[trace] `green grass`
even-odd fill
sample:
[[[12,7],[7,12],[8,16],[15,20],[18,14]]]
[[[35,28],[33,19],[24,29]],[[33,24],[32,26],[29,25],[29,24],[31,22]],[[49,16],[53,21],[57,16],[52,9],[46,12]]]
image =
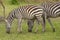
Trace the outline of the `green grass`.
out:
[[[52,19],[52,24],[53,22],[55,29],[56,27],[56,32],[52,32],[51,26],[50,26],[48,22],[47,21],[46,28],[46,32],[44,34],[42,31],[42,26],[40,25],[37,33],[34,33],[35,28],[36,26],[36,22],[33,29],[33,32],[31,33],[28,32],[28,29],[27,22],[23,22],[22,25],[23,30],[22,33],[18,33],[17,30],[17,22],[16,18],[13,22],[11,29],[11,33],[9,34],[6,33],[6,26],[4,22],[1,22],[0,25],[0,40],[60,40],[60,18],[55,18],[57,19]],[[5,5],[6,9],[6,18],[8,16],[9,12],[13,9],[18,7],[20,5]],[[0,10],[1,15],[0,13],[0,15],[4,16],[3,15],[3,12],[1,11],[2,7]],[[24,5],[24,4],[23,3],[23,5]]]

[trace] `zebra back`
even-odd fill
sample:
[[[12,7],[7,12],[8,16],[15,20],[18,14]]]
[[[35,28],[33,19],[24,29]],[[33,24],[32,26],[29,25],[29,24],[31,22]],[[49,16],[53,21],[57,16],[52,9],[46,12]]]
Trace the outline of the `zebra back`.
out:
[[[51,2],[48,3],[48,2],[45,3],[44,4],[43,2],[42,7],[43,5],[45,12],[46,10],[47,16],[52,17],[58,17],[60,15],[59,11],[60,13],[60,2],[53,3]]]

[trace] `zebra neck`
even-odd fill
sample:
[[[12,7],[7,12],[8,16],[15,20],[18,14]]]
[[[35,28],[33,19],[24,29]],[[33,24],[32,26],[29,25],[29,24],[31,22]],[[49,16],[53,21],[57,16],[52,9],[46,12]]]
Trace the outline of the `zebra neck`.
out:
[[[11,19],[10,16],[8,19],[7,17],[7,21],[11,24],[14,18]]]

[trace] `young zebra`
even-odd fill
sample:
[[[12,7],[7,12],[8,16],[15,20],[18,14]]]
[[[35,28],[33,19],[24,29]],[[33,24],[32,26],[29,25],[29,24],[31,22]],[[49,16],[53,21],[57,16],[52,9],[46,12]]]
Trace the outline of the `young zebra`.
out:
[[[55,31],[55,29],[52,23],[51,22],[50,18],[53,18],[60,17],[60,2],[53,3],[51,2],[46,2],[44,3],[40,6],[44,7],[44,11],[46,12],[46,18],[51,26],[51,27],[53,30],[54,33]],[[30,31],[32,31],[33,24],[32,26],[33,22],[34,21],[29,20],[28,23],[28,27],[31,28],[27,30]],[[31,25],[31,26],[30,27],[30,25]]]
[[[11,11],[5,21],[6,21],[7,25],[7,27],[5,28],[7,28],[6,32],[9,33],[10,33],[10,27],[14,18],[18,19],[18,32],[22,32],[22,29],[21,25],[22,19],[32,20],[36,20],[34,19],[38,20],[38,23],[39,25],[39,22],[41,22],[43,27],[43,32],[45,30],[43,25],[45,24],[42,22],[42,15],[44,15],[43,8],[43,7],[35,5],[28,5],[26,6],[22,6]],[[36,28],[36,32],[37,30],[39,28]],[[37,26],[38,26],[38,25],[37,25]]]

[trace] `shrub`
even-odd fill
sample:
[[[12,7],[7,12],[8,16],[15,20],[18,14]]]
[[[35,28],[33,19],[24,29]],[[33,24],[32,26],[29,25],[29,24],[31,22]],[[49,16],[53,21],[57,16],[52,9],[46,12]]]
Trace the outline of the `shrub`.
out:
[[[19,4],[17,0],[11,0],[11,4],[16,5],[14,4]]]

